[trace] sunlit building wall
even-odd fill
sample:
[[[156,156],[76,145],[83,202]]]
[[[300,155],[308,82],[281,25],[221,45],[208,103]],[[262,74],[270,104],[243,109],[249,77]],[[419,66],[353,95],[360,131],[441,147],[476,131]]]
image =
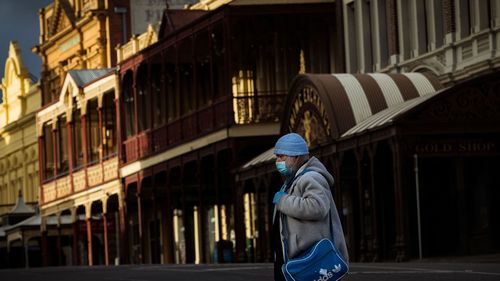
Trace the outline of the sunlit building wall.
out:
[[[1,88],[3,95],[0,104],[0,215],[5,214],[13,208],[20,192],[24,198],[24,202],[32,206],[36,206],[38,199],[38,153],[35,126],[35,114],[41,105],[39,85],[25,67],[21,55],[21,50],[16,42],[10,42],[8,56],[5,62],[5,73],[2,79]]]
[[[130,36],[130,0],[86,0],[64,1],[55,0],[55,1],[39,11],[40,25],[40,31],[39,44],[31,50],[39,55],[42,60],[41,81],[43,105],[47,105],[56,101],[68,70],[75,69],[90,69],[112,67],[116,62],[116,55],[114,48],[119,44],[127,41]]]
[[[431,72],[439,77],[444,84],[452,84],[488,73],[500,65],[500,60],[495,47],[500,37],[498,30],[500,26],[500,2],[491,0],[459,0],[455,1],[421,0],[404,1],[398,0],[348,0],[343,2],[345,47],[347,72],[354,73],[384,72],[388,73],[401,72]]]

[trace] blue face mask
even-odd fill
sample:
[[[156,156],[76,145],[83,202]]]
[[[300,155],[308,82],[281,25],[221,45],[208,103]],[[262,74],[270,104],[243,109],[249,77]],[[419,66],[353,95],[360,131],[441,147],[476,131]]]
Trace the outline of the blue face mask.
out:
[[[284,175],[282,176],[287,176],[289,173],[289,171],[285,163],[285,161],[277,161],[276,163],[276,167],[280,174]]]

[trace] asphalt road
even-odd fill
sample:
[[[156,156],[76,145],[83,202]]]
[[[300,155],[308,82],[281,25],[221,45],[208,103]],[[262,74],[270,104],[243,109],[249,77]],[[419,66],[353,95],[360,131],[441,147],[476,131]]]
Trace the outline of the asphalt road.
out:
[[[111,280],[120,281],[138,281],[175,280],[182,281],[186,280],[205,281],[220,280],[243,281],[257,281],[272,280],[272,264],[228,264],[226,265],[130,265],[106,267],[101,266],[87,267],[58,267],[27,269],[6,269],[0,270],[0,280],[29,281],[40,281],[45,280],[50,281],[105,281]],[[500,264],[488,263],[481,264],[459,263],[356,263],[351,265],[350,275],[343,280],[353,281],[360,280],[403,280],[407,281],[418,280],[500,280]]]

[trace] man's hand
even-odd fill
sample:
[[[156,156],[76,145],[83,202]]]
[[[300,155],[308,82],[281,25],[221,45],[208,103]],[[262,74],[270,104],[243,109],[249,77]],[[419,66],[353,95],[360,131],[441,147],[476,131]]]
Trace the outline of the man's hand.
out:
[[[280,198],[284,195],[288,193],[282,191],[278,191],[274,196],[273,201],[272,200],[273,204],[274,204],[278,203]]]

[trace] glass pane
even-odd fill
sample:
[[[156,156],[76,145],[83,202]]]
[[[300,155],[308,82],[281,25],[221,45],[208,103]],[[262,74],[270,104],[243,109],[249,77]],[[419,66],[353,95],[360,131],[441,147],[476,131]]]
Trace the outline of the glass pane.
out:
[[[57,174],[65,174],[69,170],[69,166],[68,143],[68,135],[66,117],[65,115],[58,117],[57,132],[57,140],[58,156],[57,154],[58,160],[58,169]]]
[[[53,150],[54,148],[52,134],[52,125],[50,124],[44,124],[43,131],[43,139],[44,149],[43,153],[44,159],[44,179],[46,180],[50,179],[54,177],[54,155]]]
[[[88,102],[87,109],[88,135],[89,153],[89,164],[99,161],[100,144],[99,121],[98,105],[97,98]]]
[[[116,114],[114,98],[114,91],[104,94],[103,103],[103,115],[104,119],[103,124],[104,144],[104,148],[105,158],[106,158],[116,153]]]

